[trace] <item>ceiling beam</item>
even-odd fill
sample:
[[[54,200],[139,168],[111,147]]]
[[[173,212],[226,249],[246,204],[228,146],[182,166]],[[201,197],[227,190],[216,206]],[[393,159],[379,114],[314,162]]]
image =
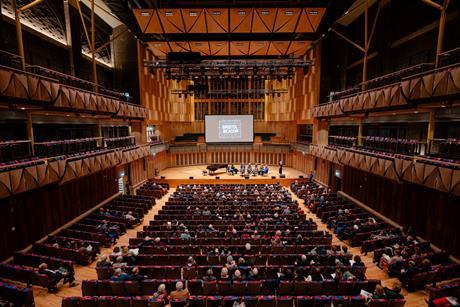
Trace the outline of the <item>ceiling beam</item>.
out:
[[[297,33],[232,33],[228,34],[224,33],[209,33],[205,35],[192,33],[176,33],[174,34],[143,34],[141,38],[144,42],[166,41],[166,42],[173,41],[203,41],[204,39],[208,41],[312,41],[319,38],[319,34],[315,33],[305,33],[301,34]]]

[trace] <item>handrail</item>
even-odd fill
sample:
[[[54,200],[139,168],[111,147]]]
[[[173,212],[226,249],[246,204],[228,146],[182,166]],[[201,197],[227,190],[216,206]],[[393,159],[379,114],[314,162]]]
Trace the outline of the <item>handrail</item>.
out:
[[[67,142],[77,142],[88,141],[92,141],[100,139],[102,139],[102,137],[90,137],[88,138],[69,139],[60,140],[56,140],[40,142],[36,142],[33,144],[38,145],[55,144],[59,144]]]

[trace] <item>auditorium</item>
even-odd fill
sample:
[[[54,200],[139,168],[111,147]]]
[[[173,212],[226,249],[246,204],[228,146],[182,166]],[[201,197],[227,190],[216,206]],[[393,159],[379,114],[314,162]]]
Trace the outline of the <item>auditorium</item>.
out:
[[[432,307],[460,306],[460,0],[4,0],[0,0],[0,306],[17,307]]]

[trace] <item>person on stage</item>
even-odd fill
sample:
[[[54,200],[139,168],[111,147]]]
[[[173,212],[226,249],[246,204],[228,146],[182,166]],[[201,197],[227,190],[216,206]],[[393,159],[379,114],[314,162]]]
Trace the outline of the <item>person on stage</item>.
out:
[[[240,170],[242,177],[244,175],[245,171],[245,164],[243,163],[241,163]]]
[[[256,163],[253,171],[253,176],[255,176],[259,173],[259,169],[257,164]]]
[[[247,167],[247,171],[248,175],[251,175],[252,171],[252,165],[250,162]]]
[[[280,176],[283,172],[283,162],[281,159],[279,162],[279,174]]]

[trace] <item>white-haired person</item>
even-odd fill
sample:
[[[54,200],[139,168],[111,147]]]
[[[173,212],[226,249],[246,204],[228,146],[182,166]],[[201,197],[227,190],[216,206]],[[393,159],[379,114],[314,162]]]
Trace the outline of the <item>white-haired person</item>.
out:
[[[171,300],[188,300],[190,296],[190,294],[187,288],[184,288],[184,286],[183,282],[179,281],[176,284],[176,290],[171,292],[170,297]]]
[[[169,302],[168,295],[165,284],[160,284],[157,289],[157,290],[152,296],[151,301],[154,301],[159,299],[164,301],[164,303],[166,306]]]

